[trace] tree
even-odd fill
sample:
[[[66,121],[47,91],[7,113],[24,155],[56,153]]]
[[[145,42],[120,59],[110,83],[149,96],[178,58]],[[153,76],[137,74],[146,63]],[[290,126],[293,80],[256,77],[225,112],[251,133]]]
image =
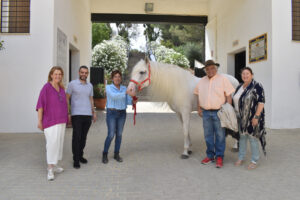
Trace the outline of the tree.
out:
[[[92,26],[92,48],[94,48],[94,46],[100,43],[105,40],[109,40],[111,38],[112,30],[109,24],[101,23],[93,23]]]
[[[133,39],[137,37],[138,32],[137,28],[138,30],[138,24],[126,23],[116,23],[116,24],[118,31],[118,35],[125,39],[125,40],[129,45],[130,43],[130,39]]]
[[[179,46],[180,46],[185,44],[189,42],[198,43],[203,42],[205,37],[204,32],[204,26],[200,25],[177,25],[171,24],[173,25],[167,24],[160,24],[162,25],[157,25],[161,31],[161,36],[164,42],[168,43],[172,43],[168,45]]]
[[[179,52],[187,57],[189,61],[192,68],[194,67],[194,59],[198,60],[203,63],[204,59],[204,48],[205,30],[203,25],[184,25],[164,24],[154,25],[160,29],[161,36],[162,40],[160,43],[166,47],[171,48],[178,52]]]
[[[159,38],[160,34],[159,28],[152,24],[143,24],[144,28],[145,28],[144,30],[144,34],[146,38],[147,43],[148,42],[155,41]]]
[[[202,42],[201,43],[189,42],[184,45],[178,47],[174,47],[175,51],[179,52],[186,56],[190,63],[191,68],[194,68],[194,60],[197,60],[203,63],[204,61],[204,50]]]

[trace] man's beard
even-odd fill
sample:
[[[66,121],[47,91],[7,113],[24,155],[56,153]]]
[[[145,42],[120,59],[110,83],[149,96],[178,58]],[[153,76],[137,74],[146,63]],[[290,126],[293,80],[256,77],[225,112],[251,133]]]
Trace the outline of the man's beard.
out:
[[[80,76],[80,80],[86,81],[87,77],[83,76]]]

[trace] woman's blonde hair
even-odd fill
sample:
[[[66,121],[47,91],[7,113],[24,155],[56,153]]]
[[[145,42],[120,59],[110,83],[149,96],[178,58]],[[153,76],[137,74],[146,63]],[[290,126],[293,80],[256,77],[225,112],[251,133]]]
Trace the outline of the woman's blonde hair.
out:
[[[53,74],[55,70],[59,70],[60,71],[62,75],[62,79],[59,83],[59,86],[64,89],[63,79],[64,75],[63,69],[59,66],[55,66],[53,67],[52,67],[48,75],[48,82],[51,82],[52,81],[52,77],[51,77]]]

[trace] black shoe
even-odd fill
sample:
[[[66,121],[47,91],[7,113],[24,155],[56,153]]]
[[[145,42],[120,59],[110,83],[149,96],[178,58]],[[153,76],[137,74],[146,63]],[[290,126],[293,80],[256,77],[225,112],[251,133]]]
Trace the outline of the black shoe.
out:
[[[87,164],[88,162],[88,160],[83,157],[82,157],[79,159],[80,163]]]
[[[74,162],[73,166],[75,169],[79,169],[80,167],[80,166],[79,162]]]
[[[107,153],[103,153],[102,160],[103,163],[106,164],[108,163]]]
[[[115,153],[114,155],[114,159],[119,162],[123,162],[123,160],[120,156],[119,153]]]

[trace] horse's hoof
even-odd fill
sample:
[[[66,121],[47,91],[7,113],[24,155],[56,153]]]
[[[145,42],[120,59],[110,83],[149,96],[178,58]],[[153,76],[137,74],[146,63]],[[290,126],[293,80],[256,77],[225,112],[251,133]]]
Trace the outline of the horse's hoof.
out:
[[[191,155],[192,154],[192,150],[188,150],[188,154]]]
[[[183,159],[188,159],[190,157],[188,155],[182,154],[181,157]]]

